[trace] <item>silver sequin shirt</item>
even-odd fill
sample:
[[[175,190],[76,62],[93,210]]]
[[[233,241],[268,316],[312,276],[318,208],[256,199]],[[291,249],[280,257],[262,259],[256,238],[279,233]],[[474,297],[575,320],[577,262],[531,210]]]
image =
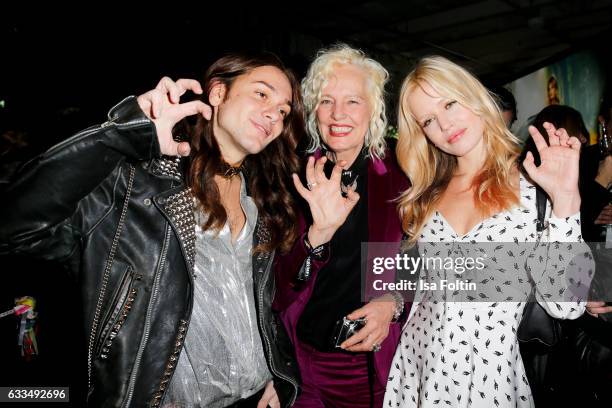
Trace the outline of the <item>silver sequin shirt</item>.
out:
[[[236,241],[232,242],[231,232],[228,223],[219,233],[201,230],[206,216],[200,212],[196,213],[196,239],[194,303],[192,315],[183,350],[166,396],[164,406],[171,407],[225,407],[260,390],[271,378],[265,359],[257,323],[252,274],[252,250],[253,238],[258,212],[253,200],[246,195],[245,182],[241,181],[240,202],[246,217],[246,222]]]

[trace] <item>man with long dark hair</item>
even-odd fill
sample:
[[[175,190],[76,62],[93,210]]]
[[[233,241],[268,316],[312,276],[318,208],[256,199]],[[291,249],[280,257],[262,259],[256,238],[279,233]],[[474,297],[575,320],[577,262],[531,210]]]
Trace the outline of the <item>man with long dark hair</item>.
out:
[[[267,55],[251,57],[233,55],[221,58],[208,69],[201,86],[197,81],[162,79],[154,91],[126,99],[109,111],[109,121],[76,134],[29,163],[10,187],[0,215],[0,252],[33,254],[65,263],[80,282],[88,347],[88,404],[94,406],[256,406],[291,406],[298,392],[298,376],[289,339],[270,308],[274,285],[271,267],[275,252],[288,250],[297,236],[293,198],[289,191],[292,173],[299,169],[294,150],[304,129],[302,103],[296,79],[275,56]],[[174,140],[173,129],[178,122],[191,115],[199,115],[188,142]],[[180,96],[189,91],[202,95],[201,100],[179,103]]]

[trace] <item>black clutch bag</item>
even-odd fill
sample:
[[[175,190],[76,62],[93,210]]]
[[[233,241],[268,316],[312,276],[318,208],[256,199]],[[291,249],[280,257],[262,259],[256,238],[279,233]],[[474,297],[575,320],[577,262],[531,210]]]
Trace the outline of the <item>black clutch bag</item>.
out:
[[[353,320],[351,320],[345,317],[341,320],[338,320],[335,325],[332,336],[331,342],[332,348],[339,348],[342,343],[364,327],[366,323],[366,319],[364,318]]]

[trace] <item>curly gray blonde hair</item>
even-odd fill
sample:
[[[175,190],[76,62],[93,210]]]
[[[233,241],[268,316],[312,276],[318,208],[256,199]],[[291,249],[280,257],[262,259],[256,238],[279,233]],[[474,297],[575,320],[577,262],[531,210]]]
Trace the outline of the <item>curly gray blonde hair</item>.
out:
[[[386,146],[385,137],[387,122],[384,99],[385,95],[384,87],[389,77],[387,70],[378,62],[366,56],[364,52],[344,44],[337,44],[332,47],[320,50],[309,68],[306,76],[302,81],[301,85],[303,98],[307,116],[307,130],[311,138],[308,152],[313,152],[321,146],[321,137],[318,128],[316,114],[321,98],[323,88],[329,83],[329,77],[333,74],[334,66],[341,65],[351,65],[361,68],[366,74],[366,78],[369,103],[372,109],[368,133],[366,134],[365,145],[368,149],[369,155],[376,158],[383,158]]]

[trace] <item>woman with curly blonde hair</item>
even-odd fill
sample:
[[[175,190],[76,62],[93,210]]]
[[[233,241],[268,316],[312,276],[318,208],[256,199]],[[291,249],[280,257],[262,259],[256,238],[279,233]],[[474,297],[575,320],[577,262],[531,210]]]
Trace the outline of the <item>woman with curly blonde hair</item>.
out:
[[[421,255],[430,256],[429,248],[452,252],[452,247],[472,249],[479,243],[527,243],[537,237],[534,182],[542,187],[552,200],[552,212],[542,240],[580,242],[578,176],[579,141],[564,130],[545,124],[551,145],[547,145],[540,133],[533,127],[529,129],[542,159],[541,165],[537,167],[531,154],[523,162],[527,174],[521,175],[517,165],[518,141],[506,128],[501,113],[486,88],[465,69],[442,57],[423,58],[404,81],[400,97],[399,120],[398,161],[411,183],[398,202],[408,246],[416,244]],[[457,293],[450,290],[440,295],[430,286],[418,292],[403,332],[391,369],[384,406],[420,407],[439,406],[468,407],[531,406],[533,401],[518,348],[516,332],[525,304],[520,295],[531,292],[534,281],[535,297],[550,315],[559,318],[576,318],[584,312],[584,302],[554,302],[551,293],[566,289],[567,279],[559,279],[542,289],[538,283],[552,277],[528,261],[523,269],[521,262],[509,272],[496,262],[507,256],[506,246],[498,245],[488,255],[481,284],[494,289],[489,291],[479,289],[480,301],[460,302]],[[453,269],[424,267],[419,275],[429,283],[452,277]]]
[[[304,390],[294,407],[381,407],[391,360],[398,342],[404,304],[400,294],[374,293],[371,297],[361,292],[362,242],[400,242],[402,232],[394,201],[407,186],[407,182],[384,138],[386,129],[384,86],[388,77],[387,71],[378,63],[360,51],[345,45],[338,45],[319,52],[302,83],[312,156],[307,159],[304,184],[294,175],[296,188],[307,204],[299,226],[303,234],[289,254],[280,258],[275,268],[277,291],[274,307],[279,311],[295,348]],[[345,319],[362,322],[363,327],[352,334],[341,329],[351,323]]]

